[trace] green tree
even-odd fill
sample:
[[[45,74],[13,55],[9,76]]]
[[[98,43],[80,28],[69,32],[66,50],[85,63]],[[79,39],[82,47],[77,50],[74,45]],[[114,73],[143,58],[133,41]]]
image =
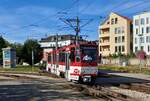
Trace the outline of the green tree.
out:
[[[38,63],[41,59],[42,57],[42,53],[41,55],[42,51],[42,50],[37,40],[29,39],[30,40],[26,40],[23,46],[22,51],[22,57],[24,61],[25,62],[29,63],[31,66],[32,62],[32,49],[34,53],[34,63]]]
[[[10,44],[10,46],[16,50],[17,63],[20,63],[22,59],[22,51],[23,45],[19,43],[13,43],[15,44]]]

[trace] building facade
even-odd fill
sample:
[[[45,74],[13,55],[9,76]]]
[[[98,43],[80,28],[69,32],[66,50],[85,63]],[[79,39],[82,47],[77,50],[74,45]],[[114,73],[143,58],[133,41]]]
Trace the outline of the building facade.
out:
[[[132,34],[133,36],[132,31],[132,21],[126,17],[120,15],[116,13],[110,13],[110,14],[104,22],[100,25],[98,30],[99,32],[99,55],[103,57],[107,57],[113,54],[121,53],[124,54],[129,54],[132,50]]]
[[[39,42],[41,46],[43,49],[43,59],[41,60],[46,61],[47,61],[47,53],[55,49],[56,49],[56,40],[57,42],[57,46],[58,48],[61,47],[69,45],[75,43],[76,39],[76,36],[74,35],[52,35],[54,36],[50,36],[46,38],[42,38]],[[82,42],[86,40],[83,40],[83,38],[79,36],[78,39],[79,42]]]
[[[133,52],[137,53],[136,52],[141,50],[145,51],[146,55],[150,55],[150,12],[144,12],[142,13],[141,13],[137,15],[136,14],[133,18],[133,32],[134,30],[133,39]]]

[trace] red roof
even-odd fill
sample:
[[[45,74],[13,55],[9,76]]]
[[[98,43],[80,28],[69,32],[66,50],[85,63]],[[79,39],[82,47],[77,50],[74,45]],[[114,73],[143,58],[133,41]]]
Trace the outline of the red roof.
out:
[[[129,18],[125,16],[123,16],[115,12],[112,12],[115,14],[121,17],[123,17],[123,18],[128,20],[132,22],[133,21]]]
[[[132,22],[133,21],[129,18],[125,16],[123,16],[115,12],[111,12],[127,20]],[[101,24],[101,25],[105,23],[108,19],[110,17],[107,17]]]

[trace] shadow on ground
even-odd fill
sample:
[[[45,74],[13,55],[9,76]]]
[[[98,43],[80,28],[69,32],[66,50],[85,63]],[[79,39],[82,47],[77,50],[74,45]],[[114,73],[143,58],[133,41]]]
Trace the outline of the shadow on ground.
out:
[[[105,70],[99,70],[99,76],[96,80],[96,84],[103,85],[118,84],[125,84],[138,83],[142,83],[140,84],[145,83],[150,83],[150,80],[141,79],[134,77],[122,76],[116,75],[114,74],[122,73],[124,72],[120,72]],[[125,72],[124,74],[126,74]]]
[[[88,100],[90,101],[90,98],[91,98],[92,101],[92,97],[90,97],[81,94],[82,93],[76,92],[74,91],[69,89],[65,89],[57,84],[59,83],[57,82],[47,82],[49,81],[41,82],[38,81],[34,82],[34,81],[30,83],[22,83],[14,84],[10,81],[9,80],[10,84],[7,84],[2,81],[0,81],[0,101],[45,101],[49,100],[56,101],[64,101],[62,100],[69,101],[80,101],[80,100],[84,101]],[[4,85],[1,84],[4,83]],[[16,82],[18,82],[17,80]]]

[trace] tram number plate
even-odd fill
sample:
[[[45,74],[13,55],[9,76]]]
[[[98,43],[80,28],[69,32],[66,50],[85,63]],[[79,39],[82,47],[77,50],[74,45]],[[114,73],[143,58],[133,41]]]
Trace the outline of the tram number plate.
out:
[[[80,79],[79,78],[79,76],[71,76],[71,79],[76,80]]]

